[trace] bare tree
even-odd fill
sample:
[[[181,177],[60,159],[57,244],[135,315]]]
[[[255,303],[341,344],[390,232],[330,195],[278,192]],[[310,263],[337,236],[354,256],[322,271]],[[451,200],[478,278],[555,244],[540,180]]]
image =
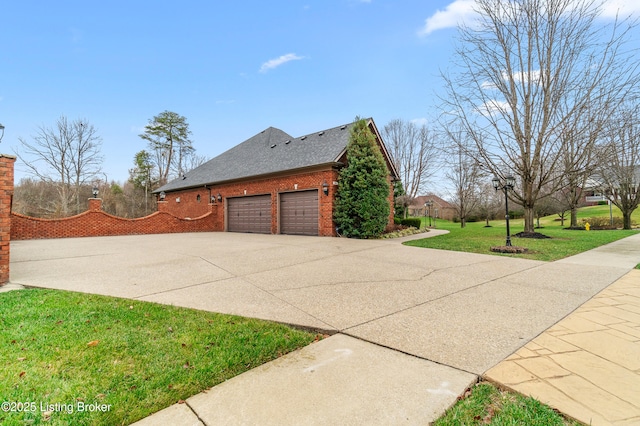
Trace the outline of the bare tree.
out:
[[[605,141],[599,152],[599,164],[597,178],[601,182],[603,193],[607,194],[608,199],[621,210],[623,215],[623,229],[631,229],[631,215],[638,206],[640,199],[640,114],[637,109],[637,103],[630,103],[616,112],[615,118],[610,121],[605,136]]]
[[[481,179],[486,177],[486,173],[483,172],[479,163],[465,151],[462,147],[468,144],[463,140],[467,137],[463,130],[445,130],[447,140],[452,141],[444,149],[448,169],[444,176],[454,185],[451,197],[460,221],[461,227],[465,228],[467,216],[473,211],[480,200],[480,190]]]
[[[589,116],[603,120],[638,84],[638,65],[633,50],[624,50],[633,24],[629,20],[617,21],[611,26],[600,26],[596,20],[601,14],[603,2],[597,0],[476,0],[477,21],[472,26],[460,28],[460,41],[455,60],[462,71],[452,76],[442,73],[448,94],[443,99],[443,110],[455,120],[460,120],[473,139],[469,151],[477,151],[480,161],[494,174],[503,178],[510,174],[518,176],[518,187],[508,195],[524,207],[525,232],[534,232],[534,206],[541,194],[542,188],[551,185],[553,191],[563,185],[557,176],[566,139],[559,136],[573,123],[585,123]]]
[[[15,153],[26,166],[29,174],[43,181],[55,184],[58,196],[52,212],[53,216],[69,216],[71,206],[75,201],[76,213],[81,212],[81,189],[100,172],[103,158],[100,152],[102,141],[93,125],[82,119],[69,122],[65,116],[60,116],[54,128],[40,126],[36,135],[32,137],[32,143],[20,137],[21,150]]]
[[[596,144],[606,121],[606,117],[610,115],[610,111],[594,110],[585,109],[584,113],[579,115],[574,121],[566,121],[558,133],[561,149],[559,153],[559,166],[556,173],[559,186],[556,191],[551,190],[551,195],[557,202],[553,204],[557,207],[561,206],[570,210],[570,228],[578,227],[577,220],[577,209],[583,203],[584,191],[588,181],[595,169],[596,163]],[[564,214],[561,217],[564,222]]]
[[[418,127],[414,122],[407,122],[401,119],[394,119],[387,124],[382,131],[384,138],[395,166],[399,173],[404,188],[405,196],[412,200],[423,190],[425,185],[437,170],[437,162],[438,148],[434,136],[425,125]]]
[[[478,200],[476,207],[476,210],[480,216],[484,218],[486,222],[486,227],[489,227],[489,221],[495,218],[500,212],[504,203],[501,196],[502,192],[496,191],[491,183],[484,183],[480,184]]]

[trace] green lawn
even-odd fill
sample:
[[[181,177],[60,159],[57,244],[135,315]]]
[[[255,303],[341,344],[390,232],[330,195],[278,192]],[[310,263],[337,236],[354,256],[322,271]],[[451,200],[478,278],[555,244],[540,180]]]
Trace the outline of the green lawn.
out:
[[[522,254],[502,254],[490,252],[490,247],[505,245],[506,235],[506,224],[504,220],[490,222],[491,227],[485,227],[485,222],[468,223],[465,228],[461,228],[459,223],[455,223],[438,219],[436,224],[437,228],[449,230],[450,234],[406,242],[406,245],[439,249],[499,255],[547,261],[553,261],[591,249],[637,233],[639,230],[599,230],[595,231],[565,230],[556,219],[557,215],[540,219],[540,227],[535,230],[552,238],[542,240],[512,237],[512,245],[529,248],[529,252]],[[604,206],[584,207],[579,210],[578,219],[591,217],[609,215],[609,206]],[[523,230],[524,224],[522,219],[510,220],[511,235],[515,234]],[[640,210],[632,216],[633,221],[640,222]],[[620,214],[618,209],[614,214]],[[564,227],[568,226],[567,220]],[[423,224],[426,218],[422,218]]]
[[[489,383],[480,383],[472,388],[470,394],[460,401],[432,425],[437,426],[459,426],[490,425],[499,426],[516,425],[539,426],[551,426],[555,425],[562,426],[580,426],[578,422],[567,420],[549,407],[530,397],[526,397],[513,393],[501,391]]]
[[[0,410],[0,425],[40,424],[55,425],[78,424],[105,425],[128,424],[248,370],[312,342],[316,335],[275,323],[130,300],[54,290],[28,289],[0,293],[0,393],[2,400],[15,403]],[[106,411],[80,412],[84,408],[101,408]]]

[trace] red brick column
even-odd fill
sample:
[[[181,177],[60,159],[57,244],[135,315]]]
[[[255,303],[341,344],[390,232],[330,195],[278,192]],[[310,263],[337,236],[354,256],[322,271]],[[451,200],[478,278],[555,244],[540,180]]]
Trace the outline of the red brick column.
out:
[[[4,154],[0,154],[0,286],[6,284],[9,280],[10,246],[11,214],[11,207],[14,188],[14,164],[17,157]]]
[[[102,199],[100,198],[89,198],[89,206],[88,210],[91,211],[101,211],[102,207]]]

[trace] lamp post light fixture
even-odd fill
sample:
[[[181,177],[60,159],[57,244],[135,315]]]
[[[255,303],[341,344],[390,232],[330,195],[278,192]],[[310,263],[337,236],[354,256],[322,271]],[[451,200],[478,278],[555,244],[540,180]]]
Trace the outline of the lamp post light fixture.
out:
[[[510,175],[505,178],[504,184],[497,176],[492,179],[493,186],[496,191],[501,190],[504,192],[505,198],[505,206],[506,232],[506,246],[512,246],[510,234],[509,214],[508,203],[508,191],[514,189],[515,183],[515,178]]]
[[[98,189],[98,188],[94,186],[92,189],[92,194],[94,199],[96,199],[98,195],[99,190]]]
[[[163,191],[162,190],[159,194],[159,199],[160,201],[164,201],[166,197],[166,193]]]
[[[429,220],[429,227],[431,227],[431,207],[433,206],[433,202],[434,201],[430,200],[426,202],[425,203],[425,207],[427,208]]]
[[[0,132],[1,130],[0,139],[0,143],[4,135],[4,131],[5,127],[0,122]]]

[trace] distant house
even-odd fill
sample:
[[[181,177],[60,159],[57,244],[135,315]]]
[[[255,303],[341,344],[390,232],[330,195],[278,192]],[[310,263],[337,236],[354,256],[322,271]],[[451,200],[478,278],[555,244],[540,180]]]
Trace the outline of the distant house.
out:
[[[420,196],[415,198],[408,208],[410,217],[426,217],[430,212],[430,216],[436,218],[440,218],[452,221],[456,215],[456,208],[444,199],[432,194]],[[432,201],[433,205],[429,210],[425,205],[428,201]]]
[[[346,150],[349,140],[352,123],[298,137],[294,137],[276,128],[270,127],[155,191],[159,197],[159,209],[183,218],[194,218],[211,212],[217,216],[215,231],[332,236],[336,235],[333,213],[339,171],[346,163]],[[368,125],[376,138],[387,165],[390,188],[389,202],[392,207],[393,197],[392,182],[398,178],[385,146],[373,119],[367,119]],[[392,212],[388,223],[393,224]]]
[[[611,174],[608,179],[597,173],[591,176],[586,183],[584,193],[585,197],[584,200],[586,205],[595,205],[603,201],[608,201],[612,197],[619,197],[619,193],[617,190],[622,182],[624,187],[627,188],[625,193],[634,192],[630,188],[638,188],[640,180],[640,166],[635,166],[622,170],[618,170],[616,175]],[[609,188],[610,184],[614,188]]]

